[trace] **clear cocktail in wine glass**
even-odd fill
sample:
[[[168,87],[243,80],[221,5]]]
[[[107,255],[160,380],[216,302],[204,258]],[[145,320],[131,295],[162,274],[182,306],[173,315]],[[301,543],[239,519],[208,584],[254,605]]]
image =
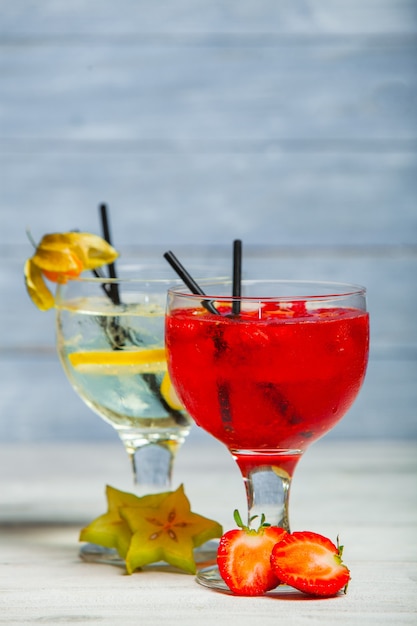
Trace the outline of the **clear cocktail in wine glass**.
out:
[[[164,340],[164,323],[166,294],[169,287],[180,283],[166,266],[126,266],[119,264],[117,278],[83,276],[58,286],[56,297],[56,336],[58,353],[64,370],[72,386],[84,403],[116,430],[131,460],[138,495],[170,490],[174,458],[194,423],[179,401],[172,386],[167,369]],[[81,555],[86,561],[118,561],[117,553],[89,544],[82,547]]]
[[[204,296],[190,293],[187,288],[169,289],[166,322],[166,341],[169,373],[181,401],[197,424],[226,445],[239,467],[245,483],[248,507],[248,524],[253,516],[264,514],[269,523],[290,530],[289,515],[289,496],[292,477],[298,462],[308,446],[335,426],[345,414],[357,396],[366,372],[369,346],[369,319],[366,310],[366,293],[363,287],[339,283],[259,280],[242,281],[241,297],[231,297],[232,287],[228,281],[205,286]],[[197,579],[204,585],[224,588],[217,571],[213,568],[199,572]]]

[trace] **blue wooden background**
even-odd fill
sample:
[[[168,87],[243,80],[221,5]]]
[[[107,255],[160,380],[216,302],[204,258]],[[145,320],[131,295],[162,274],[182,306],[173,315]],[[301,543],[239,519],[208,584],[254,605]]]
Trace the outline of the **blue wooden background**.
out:
[[[38,313],[24,292],[22,266],[33,251],[24,231],[29,228],[36,241],[45,233],[76,228],[99,233],[97,204],[109,203],[114,242],[125,258],[158,258],[171,247],[186,262],[205,262],[230,273],[231,240],[243,238],[245,275],[331,279],[357,282],[367,286],[372,324],[372,348],[367,380],[354,408],[328,437],[375,438],[417,438],[417,289],[417,4],[416,0],[77,0],[1,0],[0,23],[0,441],[99,440],[115,438],[114,432],[80,403],[64,377],[54,352],[54,313]]]

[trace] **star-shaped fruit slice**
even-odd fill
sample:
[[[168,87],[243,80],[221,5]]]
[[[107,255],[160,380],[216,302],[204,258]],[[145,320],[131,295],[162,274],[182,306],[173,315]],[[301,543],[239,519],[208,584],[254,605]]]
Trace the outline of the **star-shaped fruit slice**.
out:
[[[119,509],[120,516],[127,524],[132,534],[129,548],[125,558],[127,571],[130,574],[137,569],[149,564],[163,561],[175,567],[192,574],[196,573],[196,565],[193,552],[195,548],[212,539],[222,536],[222,526],[216,522],[191,511],[190,503],[185,494],[183,484],[175,491],[171,492],[156,506],[143,506],[143,500],[140,506],[127,506]]]
[[[122,559],[126,557],[129,547],[132,535],[129,525],[119,514],[120,508],[131,507],[150,506],[157,507],[167,496],[169,492],[147,495],[141,498],[131,493],[120,491],[110,486],[106,486],[106,494],[108,507],[107,512],[94,520],[87,526],[81,530],[79,540],[93,543],[108,548],[115,548]]]

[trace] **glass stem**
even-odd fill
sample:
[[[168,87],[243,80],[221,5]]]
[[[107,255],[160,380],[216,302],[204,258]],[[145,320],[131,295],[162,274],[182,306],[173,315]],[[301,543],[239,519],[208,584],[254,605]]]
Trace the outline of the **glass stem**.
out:
[[[139,489],[145,493],[151,493],[170,490],[171,485],[173,462],[173,456],[171,451],[168,447],[158,444],[148,444],[138,448],[130,455],[135,483]]]
[[[287,457],[282,457],[267,461],[261,463],[251,461],[250,455],[233,454],[243,476],[246,492],[248,508],[248,525],[251,526],[251,520],[256,517],[258,522],[264,514],[266,523],[283,528],[290,533],[289,506],[290,491],[293,473],[301,453]]]
[[[140,496],[153,493],[157,493],[171,490],[173,466],[176,454],[182,442],[167,440],[163,440],[158,442],[147,442],[140,445],[132,445],[131,442],[123,441],[125,447],[131,462],[133,473],[134,482],[136,487],[135,491]]]

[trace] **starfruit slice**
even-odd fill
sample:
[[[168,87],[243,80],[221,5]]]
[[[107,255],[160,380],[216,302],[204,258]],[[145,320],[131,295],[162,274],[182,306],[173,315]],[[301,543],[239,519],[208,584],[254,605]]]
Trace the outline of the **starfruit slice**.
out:
[[[111,263],[117,258],[118,254],[116,250],[102,238],[96,235],[88,233],[70,232],[66,233],[46,234],[37,247],[34,255],[26,261],[24,268],[25,281],[27,290],[34,304],[41,310],[48,310],[54,306],[54,297],[44,282],[44,277],[53,282],[64,283],[69,279],[76,278],[82,271],[95,269],[105,264]]]
[[[79,540],[94,543],[107,548],[112,548],[116,549],[120,557],[124,559],[128,551],[132,535],[129,525],[119,514],[120,508],[129,507],[137,507],[141,505],[157,507],[167,496],[169,492],[146,495],[141,498],[133,494],[121,491],[108,485],[106,486],[107,508],[107,512],[94,520],[87,526],[80,531]]]
[[[222,526],[215,521],[202,516],[191,511],[190,503],[185,494],[183,484],[175,491],[170,493],[156,506],[143,506],[143,501],[139,507],[132,506],[120,507],[119,512],[121,517],[128,525],[132,533],[129,549],[125,557],[127,573],[131,574],[137,569],[156,562],[163,561],[173,566],[192,574],[196,573],[196,565],[193,552],[195,548],[212,539],[222,537]]]

